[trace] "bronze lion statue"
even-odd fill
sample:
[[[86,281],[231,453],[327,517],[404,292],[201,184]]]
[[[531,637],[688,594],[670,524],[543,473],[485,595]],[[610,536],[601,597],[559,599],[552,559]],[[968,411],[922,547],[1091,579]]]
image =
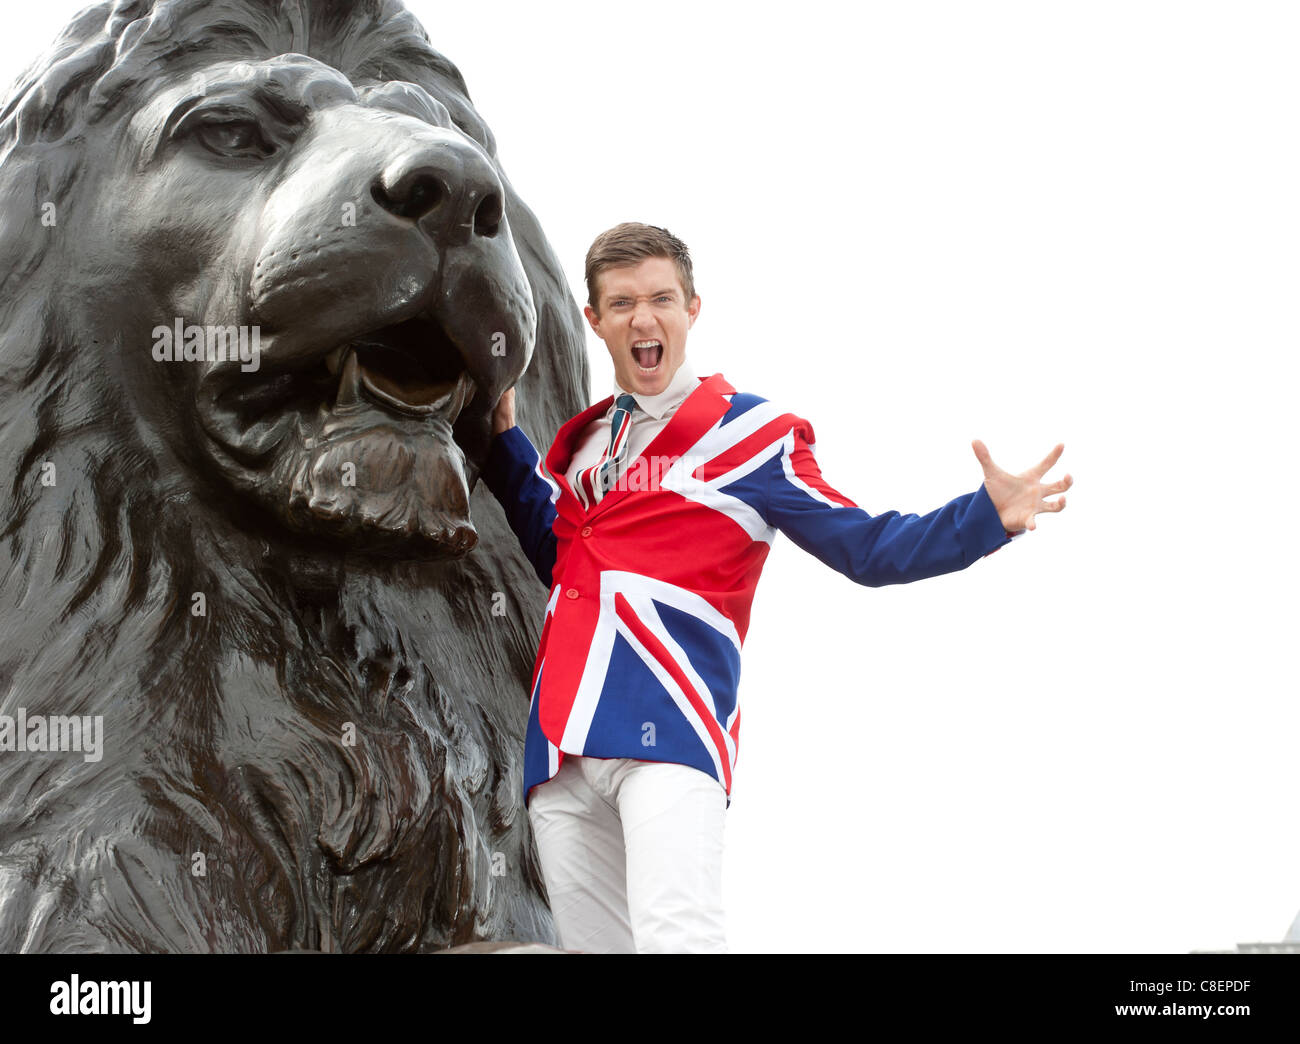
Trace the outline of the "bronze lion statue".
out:
[[[461,76],[397,0],[120,0],[87,8],[16,85],[0,114],[0,445],[4,456],[0,596],[0,949],[12,951],[423,951],[482,941],[554,941],[521,795],[522,740],[532,657],[545,598],[493,499],[478,482],[496,400],[517,381],[520,423],[540,445],[586,403],[587,373],[580,315],[536,220],[508,183]]]

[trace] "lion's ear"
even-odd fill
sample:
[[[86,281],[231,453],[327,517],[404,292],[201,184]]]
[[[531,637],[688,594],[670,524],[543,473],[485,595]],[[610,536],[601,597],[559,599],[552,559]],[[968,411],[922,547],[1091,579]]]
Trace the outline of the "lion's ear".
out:
[[[518,423],[543,454],[560,426],[587,406],[589,396],[589,372],[582,318],[560,264],[534,216],[502,175],[507,198],[507,214],[515,243],[530,283],[538,319],[537,338],[533,357],[519,384],[516,406]]]

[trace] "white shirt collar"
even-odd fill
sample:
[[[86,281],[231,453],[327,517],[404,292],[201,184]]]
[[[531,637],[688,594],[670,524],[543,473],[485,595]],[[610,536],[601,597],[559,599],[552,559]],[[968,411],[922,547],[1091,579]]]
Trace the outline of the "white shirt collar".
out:
[[[655,420],[660,420],[690,395],[698,387],[699,381],[688,361],[684,359],[666,388],[656,395],[648,396],[633,393],[638,407]],[[615,381],[614,390],[615,397],[625,392]]]

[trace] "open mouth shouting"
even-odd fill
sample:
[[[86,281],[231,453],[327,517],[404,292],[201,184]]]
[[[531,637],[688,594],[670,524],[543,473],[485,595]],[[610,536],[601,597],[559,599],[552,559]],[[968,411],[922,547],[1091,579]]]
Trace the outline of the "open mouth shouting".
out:
[[[633,358],[640,372],[645,375],[651,375],[657,372],[663,357],[663,347],[662,342],[656,339],[641,339],[633,342],[632,347]]]

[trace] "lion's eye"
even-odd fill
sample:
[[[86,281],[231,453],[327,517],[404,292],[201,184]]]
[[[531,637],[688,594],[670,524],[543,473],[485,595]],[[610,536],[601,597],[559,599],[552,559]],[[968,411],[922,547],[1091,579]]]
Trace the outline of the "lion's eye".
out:
[[[258,125],[250,120],[205,121],[196,130],[197,137],[210,150],[222,155],[232,156],[267,157],[275,150],[265,140]]]

